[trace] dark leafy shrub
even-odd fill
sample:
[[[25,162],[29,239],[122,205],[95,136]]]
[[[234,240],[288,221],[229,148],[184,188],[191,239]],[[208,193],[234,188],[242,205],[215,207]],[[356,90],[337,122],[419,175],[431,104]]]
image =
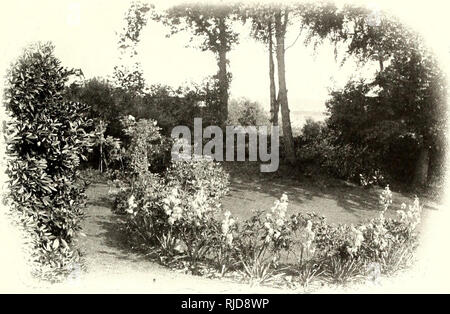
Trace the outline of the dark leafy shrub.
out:
[[[202,116],[204,124],[208,124],[208,120],[204,116],[204,108],[199,105],[205,101],[205,93],[195,86],[187,87],[180,87],[176,89],[162,85],[151,85],[149,91],[143,98],[142,108],[134,113],[137,118],[142,118],[156,120],[161,128],[161,132],[165,135],[170,135],[173,127],[179,125],[184,125],[193,128],[194,118]]]
[[[354,181],[364,186],[376,185],[381,185],[385,184],[386,179],[380,167],[379,153],[375,152],[366,145],[359,145],[340,142],[336,133],[332,130],[323,122],[318,122],[308,119],[302,129],[297,148],[297,155],[299,163],[305,168],[311,167],[315,170],[318,170],[337,178]]]
[[[303,126],[301,132],[301,140],[306,143],[310,143],[314,141],[324,134],[326,126],[324,122],[320,121],[315,121],[310,118],[307,118],[304,125]]]
[[[10,70],[5,105],[12,119],[7,126],[7,153],[9,157],[7,172],[10,178],[10,198],[13,210],[20,212],[22,218],[19,223],[24,224],[32,236],[33,260],[43,267],[36,270],[38,275],[46,276],[56,272],[60,273],[70,271],[79,258],[75,240],[77,232],[81,229],[80,223],[84,215],[83,208],[85,204],[84,184],[80,179],[78,169],[80,161],[91,144],[91,136],[84,130],[91,122],[83,116],[87,108],[82,104],[63,100],[64,87],[68,80],[76,71],[65,69],[53,54],[54,47],[50,44],[39,44],[26,50]]]
[[[332,91],[326,104],[329,115],[327,124],[337,135],[339,145],[351,145],[360,157],[369,158],[370,164],[364,168],[369,172],[379,169],[392,179],[406,184],[423,185],[427,184],[432,176],[442,177],[442,161],[447,113],[446,79],[433,56],[417,42],[413,42],[403,53],[393,57],[392,61],[383,71],[379,71],[372,81],[361,80],[348,82],[343,89]]]
[[[74,82],[67,87],[65,93],[66,98],[70,100],[84,103],[89,105],[88,117],[92,119],[99,119],[108,123],[116,119],[120,116],[124,114],[125,104],[121,103],[118,91],[112,84],[106,80],[99,78],[94,78],[82,82],[78,81]]]
[[[329,157],[330,151],[332,150],[333,138],[328,136],[327,131],[325,124],[322,122],[316,122],[311,119],[307,119],[302,129],[297,146],[297,156],[299,163],[313,163],[317,166],[321,166],[325,160]]]

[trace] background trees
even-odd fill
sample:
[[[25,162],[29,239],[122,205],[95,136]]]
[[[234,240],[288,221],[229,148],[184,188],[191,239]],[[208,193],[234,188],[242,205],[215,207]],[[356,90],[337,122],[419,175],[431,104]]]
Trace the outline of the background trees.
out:
[[[285,67],[285,40],[289,19],[289,15],[292,10],[291,6],[270,4],[266,5],[260,4],[257,6],[248,6],[242,5],[239,9],[239,16],[244,23],[250,20],[251,26],[251,33],[254,38],[268,45],[270,94],[270,109],[272,125],[277,126],[279,109],[281,108],[282,121],[283,141],[286,157],[289,163],[294,164],[296,160],[294,144],[291,125],[286,83]],[[278,79],[278,96],[276,90],[274,52],[276,57],[277,63],[276,67]]]
[[[239,17],[244,24],[250,21],[251,27],[251,34],[254,39],[267,45],[268,52],[269,78],[270,112],[270,120],[273,126],[278,126],[279,103],[277,97],[275,80],[274,45],[275,26],[274,25],[274,10],[273,5],[261,4],[257,6],[253,5],[241,5],[239,8]]]
[[[287,160],[292,164],[295,164],[296,159],[290,117],[290,112],[288,104],[288,100],[285,70],[285,37],[289,20],[290,8],[285,6],[284,8],[278,7],[275,12],[275,27],[276,49],[277,68],[278,76],[278,88],[279,88],[277,101],[281,109],[282,120],[283,140]]]
[[[164,24],[169,26],[172,34],[182,31],[187,31],[193,34],[191,42],[199,41],[199,48],[204,51],[208,50],[213,52],[216,55],[218,67],[218,74],[213,78],[217,79],[217,86],[219,98],[219,106],[217,109],[220,124],[224,125],[228,115],[229,83],[231,76],[227,69],[228,63],[227,54],[234,44],[238,43],[238,35],[231,26],[233,13],[235,9],[234,5],[222,4],[215,5],[203,4],[181,4],[170,8],[158,17]]]
[[[121,52],[121,64],[114,67],[114,75],[115,85],[119,86],[128,91],[134,94],[141,95],[145,92],[146,85],[141,64],[134,59],[137,55],[137,46],[140,41],[141,30],[146,26],[148,19],[148,15],[154,7],[153,5],[143,2],[137,1],[133,1],[125,15],[125,19],[126,25],[120,34],[118,44],[119,51]],[[132,64],[131,68],[125,64],[128,62]]]
[[[173,6],[166,10],[158,12],[154,10],[154,6],[139,2],[133,2],[125,18],[127,23],[119,42],[119,47],[128,50],[130,56],[136,55],[136,46],[140,39],[140,33],[147,23],[147,17],[161,22],[169,27],[171,35],[180,32],[188,32],[192,34],[190,42],[197,46],[204,51],[211,51],[217,56],[218,72],[206,89],[218,95],[217,100],[208,102],[209,110],[217,112],[216,117],[219,124],[224,125],[228,115],[228,109],[229,87],[231,75],[228,69],[228,63],[227,54],[234,44],[238,43],[238,35],[231,26],[236,7],[228,4],[213,5],[201,4],[182,4]],[[115,74],[124,87],[135,87],[142,90],[144,85],[139,63],[136,63],[133,71],[117,67]]]
[[[437,161],[442,145],[443,132],[447,117],[445,94],[445,80],[432,54],[422,44],[423,40],[415,33],[392,16],[382,12],[373,12],[365,8],[348,5],[340,9],[331,4],[309,6],[301,15],[309,33],[308,39],[314,39],[317,43],[327,39],[346,48],[343,61],[353,55],[362,64],[377,61],[379,69],[372,81],[349,82],[343,90],[332,92],[327,105],[330,114],[329,125],[338,135],[341,145],[350,144],[369,154],[377,156],[377,165],[403,181],[413,181],[416,185],[421,186],[428,182],[430,161],[434,160],[434,167],[441,163]],[[401,154],[396,149],[399,145],[403,147],[412,146]],[[392,169],[393,163],[400,169]],[[393,162],[389,159],[402,161]]]
[[[413,184],[420,186],[425,185],[430,178],[430,168],[435,169],[443,164],[443,155],[445,130],[448,113],[446,103],[446,82],[443,74],[437,66],[436,61],[428,51],[422,50],[420,46],[414,46],[401,54],[395,56],[390,65],[376,77],[374,83],[380,90],[378,95],[380,104],[384,105],[384,111],[390,113],[390,120],[397,125],[399,132],[399,137],[411,137],[418,151],[413,178]]]
[[[353,160],[355,171],[343,171],[358,179],[357,172],[363,170],[371,173],[380,169],[403,182],[410,181],[418,185],[424,185],[432,173],[438,173],[442,163],[444,135],[443,129],[446,122],[444,78],[431,53],[424,48],[421,39],[411,30],[389,15],[353,5],[340,7],[328,2],[312,2],[286,5],[270,4],[247,5],[243,3],[228,5],[185,4],[174,6],[159,12],[151,5],[136,2],[131,5],[125,17],[126,24],[119,41],[119,47],[124,55],[135,56],[142,30],[146,26],[148,18],[164,23],[171,31],[170,35],[184,31],[190,35],[190,43],[202,50],[213,52],[217,56],[218,73],[204,84],[185,88],[171,88],[164,86],[146,86],[137,63],[130,69],[115,72],[116,86],[112,87],[104,82],[90,82],[83,88],[98,89],[97,97],[84,91],[84,101],[93,105],[92,116],[109,116],[107,135],[121,136],[116,112],[124,115],[131,114],[136,118],[156,119],[165,135],[176,124],[192,125],[193,117],[203,117],[205,124],[225,124],[228,114],[230,73],[228,63],[228,53],[238,42],[238,36],[234,21],[239,20],[250,27],[252,37],[266,45],[268,53],[268,69],[271,124],[278,125],[280,107],[285,160],[292,164],[299,163],[296,154],[303,148],[294,146],[302,141],[293,140],[286,77],[286,51],[291,45],[285,43],[288,32],[299,31],[298,39],[302,34],[306,45],[313,43],[316,47],[327,40],[334,44],[336,57],[340,56],[343,63],[349,59],[357,60],[359,67],[371,63],[377,67],[373,77],[363,81],[353,78],[343,89],[331,91],[327,107],[330,116],[327,122],[327,142],[338,150],[350,152],[348,157],[357,156],[365,162]],[[252,101],[247,101],[248,110],[239,110],[240,114],[247,114],[253,110]],[[227,120],[237,120],[234,116]]]

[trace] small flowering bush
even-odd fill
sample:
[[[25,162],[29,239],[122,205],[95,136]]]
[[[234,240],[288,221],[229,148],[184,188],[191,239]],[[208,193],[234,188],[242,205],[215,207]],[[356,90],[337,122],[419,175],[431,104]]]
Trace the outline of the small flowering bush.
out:
[[[230,228],[234,220],[228,216],[227,226],[221,224],[217,217],[221,214],[220,198],[224,196],[228,189],[228,174],[223,171],[220,165],[209,159],[197,157],[190,160],[173,162],[163,177],[150,172],[145,168],[136,169],[137,175],[127,184],[121,186],[117,192],[115,212],[124,214],[126,218],[127,229],[133,242],[144,243],[148,246],[159,247],[162,253],[167,256],[161,258],[165,261],[172,259],[177,255],[182,255],[188,263],[191,270],[196,272],[196,265],[210,256],[210,250],[223,240],[230,245],[231,237]],[[224,233],[222,240],[221,228]]]
[[[218,229],[217,221],[213,218],[220,208],[212,203],[203,189],[195,191],[184,190],[181,186],[177,185],[170,190],[167,196],[162,199],[163,209],[167,219],[167,226],[171,233],[177,235],[179,239],[185,247],[184,253],[187,254],[189,262],[194,271],[198,262],[206,257],[210,248],[210,241],[214,236]]]
[[[421,220],[421,214],[422,208],[419,202],[418,196],[417,198],[416,196],[413,205],[409,205],[409,209],[407,209],[407,205],[404,203],[402,203],[401,208],[402,209],[397,212],[399,216],[399,223],[404,226],[406,232],[409,234],[413,233],[413,232],[420,222]]]
[[[222,197],[228,193],[229,180],[229,176],[222,168],[220,164],[212,161],[209,157],[197,156],[194,155],[190,160],[184,161],[173,161],[165,176],[168,185],[176,185],[186,191],[193,192],[197,192],[202,191],[208,199],[208,202],[220,205],[218,202]]]
[[[236,252],[235,239],[235,235],[237,232],[237,225],[236,220],[231,217],[231,213],[228,211],[224,213],[224,217],[221,223],[221,233],[219,234],[215,243],[216,246],[213,253],[213,257],[215,261],[216,265],[220,272],[221,276],[224,276],[226,272],[230,270],[236,263],[234,256]]]
[[[301,214],[288,216],[288,196],[284,193],[280,199],[275,201],[274,205],[267,214],[262,211],[256,211],[254,215],[236,228],[237,236],[236,244],[238,260],[243,269],[243,274],[253,282],[268,282],[277,278],[281,274],[277,272],[290,256],[294,256],[296,262],[295,271],[307,281],[321,272],[315,263],[311,263],[315,252],[315,247],[313,243],[315,239],[315,233],[313,229],[312,215],[307,215]]]
[[[237,235],[235,243],[236,249],[236,257],[237,263],[241,266],[243,275],[252,282],[263,283],[269,281],[273,276],[273,267],[278,263],[280,248],[280,243],[283,237],[281,233],[283,226],[276,224],[271,214],[264,215],[264,211],[256,211],[253,216],[238,226],[236,230]],[[278,207],[277,204],[273,207]]]
[[[277,247],[281,247],[286,244],[283,238],[286,226],[286,215],[288,203],[288,198],[286,194],[283,194],[280,200],[276,200],[274,205],[271,209],[271,213],[266,214],[264,226],[266,230],[265,242],[273,242]]]
[[[228,214],[227,219],[221,226],[218,217],[221,212],[221,206],[220,199],[228,192],[229,180],[228,175],[219,164],[206,157],[195,156],[189,160],[183,161],[174,161],[165,175],[165,186],[170,192],[163,198],[163,208],[168,218],[170,229],[177,235],[184,246],[192,267],[195,268],[198,261],[204,259],[208,256],[215,241],[224,240],[226,245],[230,246],[231,237],[230,228],[234,222]]]

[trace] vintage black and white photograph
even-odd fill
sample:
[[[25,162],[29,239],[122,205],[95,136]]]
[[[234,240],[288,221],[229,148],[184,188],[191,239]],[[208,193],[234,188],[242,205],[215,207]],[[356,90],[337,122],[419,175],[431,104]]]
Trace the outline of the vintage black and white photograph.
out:
[[[275,308],[274,294],[409,293],[450,293],[450,225],[447,154],[450,57],[449,6],[445,1],[285,1],[31,0],[0,3],[1,142],[0,269],[0,293],[123,293],[187,295],[172,304],[174,308],[204,311]],[[238,295],[242,296],[215,300],[211,295]],[[194,296],[209,295],[209,300]]]

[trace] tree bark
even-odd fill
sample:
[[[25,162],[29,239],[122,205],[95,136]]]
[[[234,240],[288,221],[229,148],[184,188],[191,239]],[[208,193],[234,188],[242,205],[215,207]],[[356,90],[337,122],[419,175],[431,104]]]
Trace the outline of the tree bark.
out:
[[[270,98],[271,122],[273,126],[278,126],[278,119],[279,107],[276,94],[275,79],[275,69],[273,57],[273,39],[272,28],[273,26],[271,22],[268,25],[269,37],[268,35],[269,53],[269,68],[270,90]]]
[[[290,164],[295,164],[296,159],[291,125],[290,118],[290,111],[288,105],[287,89],[286,85],[285,70],[285,36],[288,19],[288,13],[286,9],[284,12],[284,22],[283,20],[281,10],[276,13],[275,18],[276,42],[276,52],[278,75],[278,81],[279,91],[278,102],[281,108],[282,125],[283,135],[283,140],[287,159]]]
[[[380,55],[378,58],[380,70],[380,72],[383,72],[384,68],[384,61],[382,56]]]
[[[219,70],[218,75],[219,87],[220,111],[219,113],[220,117],[220,123],[224,126],[228,117],[228,97],[229,99],[228,90],[229,86],[227,68],[227,62],[228,64],[227,56],[227,52],[228,48],[227,46],[226,31],[226,27],[225,22],[222,18],[219,23],[219,38],[220,44],[218,54],[218,64]]]
[[[429,145],[424,145],[420,150],[416,165],[415,172],[414,181],[414,185],[419,187],[427,185],[430,156],[430,150],[428,146]]]
[[[103,145],[104,144],[100,143],[100,159],[99,170],[102,174],[103,170]]]

